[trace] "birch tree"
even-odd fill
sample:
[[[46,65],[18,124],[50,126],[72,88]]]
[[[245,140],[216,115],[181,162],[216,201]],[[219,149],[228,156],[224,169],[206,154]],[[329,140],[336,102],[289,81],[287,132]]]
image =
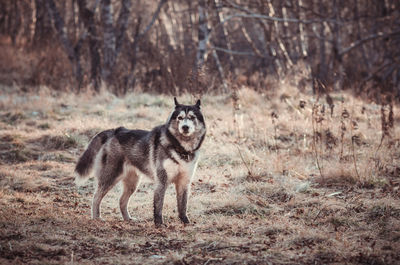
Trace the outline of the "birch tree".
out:
[[[204,64],[207,58],[207,51],[208,35],[209,31],[207,23],[207,8],[205,0],[199,0],[198,3],[198,47],[196,57],[196,70],[201,69],[201,68]]]
[[[111,69],[115,62],[116,57],[115,59],[116,38],[114,31],[113,20],[113,8],[110,0],[101,0],[101,17],[103,33],[103,46],[102,51],[103,57],[103,61],[101,73],[102,79],[107,82],[109,81],[109,77],[111,73]]]
[[[110,83],[112,76],[113,69],[116,63],[117,58],[120,52],[124,38],[130,12],[131,0],[123,0],[121,3],[121,8],[119,17],[115,26],[114,23],[114,15],[113,6],[110,0],[101,0],[101,15],[103,34],[103,61],[101,73],[102,78],[106,83]]]

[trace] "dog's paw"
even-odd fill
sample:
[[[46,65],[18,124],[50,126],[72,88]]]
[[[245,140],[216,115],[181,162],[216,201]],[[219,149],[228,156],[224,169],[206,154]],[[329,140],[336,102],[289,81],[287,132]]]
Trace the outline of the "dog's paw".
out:
[[[140,219],[135,217],[132,217],[128,219],[124,219],[124,221],[128,223],[132,223],[140,221]]]
[[[184,216],[180,217],[180,219],[185,225],[190,224],[190,221],[188,217],[187,216]]]
[[[155,224],[155,228],[157,229],[161,229],[168,228],[168,225],[164,223],[160,224]]]
[[[98,224],[103,223],[106,221],[104,219],[100,217],[95,217],[97,218],[91,218],[91,220],[94,224]]]
[[[123,215],[123,220],[127,222],[135,222],[140,220],[136,217],[128,216],[130,217],[124,217]]]
[[[156,216],[158,215],[154,216],[154,222],[156,226],[157,227],[161,227],[163,224],[163,220],[162,216]]]

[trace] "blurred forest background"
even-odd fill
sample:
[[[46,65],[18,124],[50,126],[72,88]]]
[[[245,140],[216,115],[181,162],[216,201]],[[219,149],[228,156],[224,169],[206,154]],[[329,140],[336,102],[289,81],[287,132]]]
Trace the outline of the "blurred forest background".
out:
[[[394,0],[62,0],[0,0],[0,264],[376,264],[400,264],[400,0]],[[91,199],[94,192],[91,181],[80,189],[74,185],[74,166],[92,137],[103,130],[120,127],[148,129],[164,123],[173,106],[172,94],[186,104],[201,96],[207,131],[197,172],[192,183],[189,216],[194,222],[190,227],[181,225],[176,213],[176,196],[173,187],[167,190],[164,209],[166,228],[154,228],[152,212],[154,185],[145,181],[132,198],[129,209],[135,221],[126,222],[120,217],[118,199],[122,188],[117,186],[101,204],[104,221],[90,220]]]
[[[259,91],[274,89],[277,80],[288,77],[301,89],[312,89],[316,93],[333,90],[352,89],[357,94],[379,99],[381,94],[400,97],[400,1],[396,0],[287,0],[283,1],[277,0],[177,0],[173,1],[161,0],[68,0],[64,1],[48,0],[2,0],[0,4],[0,83],[7,85],[17,85],[23,90],[30,90],[36,87],[47,86],[52,89],[78,92],[84,90],[99,91],[102,84],[118,96],[134,90],[159,93],[191,93],[224,92],[237,85],[245,85]]]

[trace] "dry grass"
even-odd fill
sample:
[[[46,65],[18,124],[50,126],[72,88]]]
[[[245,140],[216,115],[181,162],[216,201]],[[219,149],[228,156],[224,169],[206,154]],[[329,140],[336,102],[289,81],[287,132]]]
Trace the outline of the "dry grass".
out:
[[[151,128],[165,121],[173,104],[171,97],[136,94],[120,99],[105,93],[99,96],[82,95],[78,97],[65,94],[54,96],[44,90],[35,95],[18,95],[3,87],[0,101],[0,263],[25,264],[95,263],[174,264],[343,264],[394,264],[400,260],[400,163],[399,114],[398,107],[394,106],[394,125],[379,147],[382,138],[380,106],[364,102],[347,94],[330,94],[335,107],[331,117],[329,104],[323,99],[317,100],[306,92],[302,94],[288,84],[282,84],[279,94],[260,94],[245,88],[238,90],[235,109],[230,95],[204,96],[202,105],[209,128],[197,174],[192,187],[189,214],[194,224],[185,227],[178,222],[174,191],[171,187],[167,192],[164,212],[168,227],[156,229],[152,221],[152,183],[144,183],[131,200],[129,210],[136,221],[122,222],[117,204],[120,187],[116,188],[105,197],[102,209],[104,221],[90,221],[90,205],[93,192],[92,181],[78,190],[73,183],[74,163],[92,136],[98,131],[122,125],[129,128]],[[186,103],[194,100],[187,95],[179,100]]]

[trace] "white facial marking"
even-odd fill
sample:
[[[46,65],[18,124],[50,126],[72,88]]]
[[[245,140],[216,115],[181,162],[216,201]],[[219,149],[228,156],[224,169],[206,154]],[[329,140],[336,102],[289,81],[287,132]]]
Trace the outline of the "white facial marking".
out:
[[[178,116],[177,115],[178,123],[178,127],[179,133],[186,136],[190,136],[194,133],[195,129],[195,122],[196,118],[193,112],[191,111],[190,110],[187,114],[183,111],[182,110]]]

